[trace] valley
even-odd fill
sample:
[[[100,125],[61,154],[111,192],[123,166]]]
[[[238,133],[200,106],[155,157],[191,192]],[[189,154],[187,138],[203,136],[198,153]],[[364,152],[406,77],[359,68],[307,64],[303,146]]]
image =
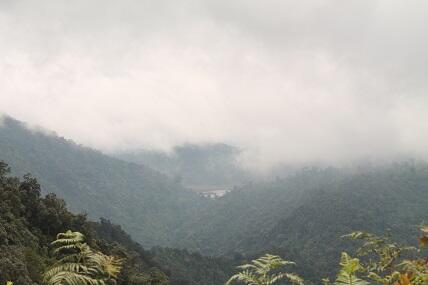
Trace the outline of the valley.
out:
[[[351,0],[313,1],[184,0],[180,1],[128,0],[0,0],[0,285],[428,285],[428,36],[428,1]]]
[[[53,192],[64,199],[73,211],[87,213],[90,220],[107,219],[119,225],[145,248],[153,248],[154,259],[176,271],[188,278],[194,267],[182,267],[188,262],[209,262],[202,268],[208,268],[212,261],[221,267],[216,275],[233,271],[233,265],[266,252],[283,255],[297,262],[296,271],[307,280],[316,283],[320,276],[334,276],[336,262],[341,251],[351,249],[340,237],[354,230],[377,232],[391,231],[401,242],[412,243],[418,231],[416,226],[425,220],[428,206],[428,164],[422,161],[410,160],[378,165],[353,166],[346,168],[326,168],[312,167],[304,168],[285,178],[243,184],[232,189],[187,188],[171,177],[170,173],[160,173],[147,165],[119,160],[45,132],[30,130],[22,123],[7,117],[0,129],[0,147],[1,159],[10,165],[14,174],[21,176],[29,172],[40,181],[42,194]],[[221,284],[219,277],[213,277],[212,284]]]

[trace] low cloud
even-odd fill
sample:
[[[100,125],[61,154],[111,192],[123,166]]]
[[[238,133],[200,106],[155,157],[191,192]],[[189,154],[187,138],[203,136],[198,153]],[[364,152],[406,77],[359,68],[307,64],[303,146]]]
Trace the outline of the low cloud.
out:
[[[176,144],[222,142],[238,146],[244,150],[242,159],[247,164],[265,167],[282,162],[324,161],[331,163],[367,157],[382,158],[405,156],[427,157],[428,125],[428,103],[426,73],[428,40],[425,36],[427,22],[424,12],[428,7],[424,2],[405,3],[401,1],[243,1],[63,1],[3,1],[0,5],[0,110],[18,119],[53,130],[59,134],[83,144],[107,151],[141,148],[169,150]]]

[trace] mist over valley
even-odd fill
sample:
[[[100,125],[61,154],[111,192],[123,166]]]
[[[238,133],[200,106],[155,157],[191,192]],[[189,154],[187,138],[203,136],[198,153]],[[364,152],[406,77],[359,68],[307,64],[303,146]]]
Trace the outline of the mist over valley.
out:
[[[2,0],[0,10],[0,285],[388,285],[428,285],[428,225],[428,122],[427,47],[427,3],[420,1],[280,1],[206,0],[160,1],[132,0],[18,1]]]

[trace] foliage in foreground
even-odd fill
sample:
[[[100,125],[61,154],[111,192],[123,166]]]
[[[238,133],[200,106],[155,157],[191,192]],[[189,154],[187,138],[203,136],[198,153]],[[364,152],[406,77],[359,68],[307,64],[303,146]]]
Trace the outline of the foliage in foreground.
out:
[[[428,259],[422,256],[423,247],[428,245],[428,227],[421,226],[422,235],[419,239],[421,248],[417,248],[409,246],[402,246],[395,242],[392,242],[389,237],[381,237],[370,233],[362,232],[354,232],[343,237],[362,242],[356,253],[357,257],[351,257],[347,252],[342,252],[337,275],[335,281],[331,282],[327,277],[322,280],[324,285],[428,285]],[[287,265],[294,265],[294,262],[283,260],[280,256],[267,254],[249,263],[239,266],[240,272],[232,276],[226,284],[229,285],[234,282],[240,282],[249,285],[270,285],[285,279],[288,283],[302,285],[303,281],[298,275],[280,271],[280,269]]]
[[[141,242],[152,245],[165,245],[233,259],[233,263],[243,263],[239,255],[247,261],[266,252],[284,256],[299,263],[296,273],[317,285],[321,275],[333,278],[336,267],[336,261],[342,251],[353,253],[338,237],[356,228],[371,232],[381,232],[389,227],[398,241],[407,244],[416,233],[414,225],[426,218],[426,210],[428,206],[428,162],[414,160],[406,160],[383,164],[364,163],[342,168],[304,168],[291,175],[284,169],[277,171],[278,180],[249,183],[214,201],[202,199],[195,194],[180,190],[173,181],[167,182],[164,177],[146,168],[122,162],[60,138],[29,130],[22,124],[7,118],[0,129],[0,158],[8,161],[13,167],[16,174],[22,175],[27,172],[34,173],[44,186],[44,193],[53,192],[62,197],[76,210],[86,211],[93,217],[107,217],[119,223]],[[51,194],[46,208],[43,201],[32,205],[43,204],[39,211],[33,212],[31,203],[9,210],[0,199],[0,219],[11,228],[4,227],[0,221],[0,247],[11,237],[7,250],[0,249],[0,265],[7,269],[7,275],[0,276],[0,284],[5,284],[7,278],[13,280],[16,285],[40,283],[38,273],[50,264],[45,248],[57,233],[70,229],[83,232],[78,225],[67,225],[69,217],[59,209],[55,209],[55,200]],[[157,259],[162,262],[167,261],[167,268],[161,270],[170,273],[171,281],[178,280],[173,275],[180,271],[178,279],[189,280],[188,284],[220,285],[233,273],[223,270],[224,266],[217,266],[218,277],[212,278],[210,271],[215,267],[208,262],[197,264],[191,254],[183,253],[177,260],[175,252],[167,252]],[[23,245],[20,241],[22,236],[28,242],[33,237],[19,233],[17,224],[28,222],[24,227],[37,235],[37,245]],[[10,212],[21,212],[12,218],[8,217]]]
[[[381,237],[370,233],[362,232],[355,232],[343,237],[353,240],[358,240],[361,244],[356,252],[357,258],[351,258],[346,252],[342,253],[339,272],[334,285],[366,285],[370,284],[375,285],[424,285],[428,284],[428,262],[427,258],[421,255],[424,246],[428,244],[428,227],[420,227],[423,234],[419,239],[421,248],[417,248],[409,246],[402,246],[395,242],[391,241],[389,237]],[[331,284],[328,279],[324,279],[324,284]]]
[[[13,285],[26,285],[43,284],[43,274],[57,262],[56,257],[49,249],[51,241],[55,240],[57,233],[65,232],[69,229],[82,233],[85,237],[85,241],[92,251],[99,252],[109,256],[118,256],[125,259],[117,280],[117,285],[150,285],[154,284],[163,285],[173,284],[180,285],[216,285],[223,284],[231,273],[233,267],[220,258],[209,258],[182,250],[176,250],[165,248],[160,248],[155,251],[147,251],[141,245],[137,243],[119,226],[112,223],[106,219],[102,219],[98,222],[88,221],[85,215],[72,213],[68,210],[64,201],[53,194],[42,195],[40,186],[36,179],[29,175],[25,175],[23,179],[10,175],[10,170],[6,163],[0,162],[0,285],[3,285],[12,280]]]
[[[12,281],[16,285],[42,284],[42,278],[41,273],[53,262],[48,252],[49,242],[53,240],[56,234],[68,228],[76,229],[88,236],[93,241],[93,235],[87,226],[84,215],[75,215],[67,211],[64,201],[51,194],[42,197],[40,186],[35,178],[25,175],[23,180],[9,175],[10,169],[6,164],[0,161],[0,284],[4,284],[8,281]]]
[[[54,253],[59,259],[51,268],[44,273],[43,282],[48,285],[97,285],[116,284],[116,280],[123,264],[123,260],[113,256],[109,256],[93,250],[86,244],[84,235],[78,232],[73,232],[69,230],[65,233],[59,233],[56,240],[51,243],[55,248]]]
[[[363,271],[363,269],[358,258],[353,258],[349,256],[346,252],[343,252],[341,256],[340,269],[335,282],[333,283],[336,285],[368,285],[368,282],[357,277],[357,272]],[[324,284],[330,284],[329,279],[324,279]]]
[[[292,284],[303,285],[303,280],[297,275],[293,273],[282,272],[278,270],[288,265],[293,265],[296,263],[289,261],[285,260],[278,256],[269,254],[265,255],[252,261],[251,263],[238,266],[242,271],[234,275],[227,281],[226,285],[229,285],[236,281],[244,282],[245,284],[252,285],[270,285],[285,279],[289,280]]]

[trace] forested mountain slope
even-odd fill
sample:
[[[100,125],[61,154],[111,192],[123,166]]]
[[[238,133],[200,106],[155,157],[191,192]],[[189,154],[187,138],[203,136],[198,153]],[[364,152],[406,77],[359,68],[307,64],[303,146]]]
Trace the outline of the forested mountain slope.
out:
[[[18,285],[41,283],[42,274],[46,268],[54,263],[49,246],[59,232],[64,232],[69,229],[81,232],[87,237],[87,242],[95,248],[102,247],[105,252],[116,251],[118,247],[98,237],[84,215],[75,215],[67,211],[64,201],[58,198],[53,194],[49,194],[45,197],[41,196],[40,186],[34,178],[27,176],[22,180],[16,177],[9,176],[7,165],[0,161],[0,283],[4,285],[7,280],[11,280]],[[124,267],[124,279],[144,272],[136,271],[132,274],[127,274],[127,270],[133,270],[134,265],[146,270],[156,265],[149,254],[141,249],[132,248],[124,243],[120,255],[134,255],[135,259]]]
[[[301,230],[315,226],[311,219],[324,219],[318,226],[344,227],[343,230],[359,227],[371,228],[373,222],[388,228],[409,220],[419,224],[425,217],[425,208],[428,204],[428,163],[410,161],[380,166],[342,169],[332,168],[306,168],[283,180],[279,179],[271,182],[250,184],[217,199],[198,216],[188,221],[182,229],[183,240],[187,240],[202,251],[221,254],[233,250],[241,252],[263,249],[268,244],[275,246],[284,244],[284,238],[288,239],[292,235],[299,235]],[[294,232],[281,232],[282,225],[303,225]],[[214,234],[223,228],[221,237]],[[193,237],[201,239],[196,241],[188,239]]]
[[[10,280],[16,285],[41,284],[43,272],[55,262],[50,242],[56,239],[56,234],[69,230],[78,231],[84,234],[87,242],[91,247],[101,251],[106,254],[117,256],[124,259],[123,267],[118,279],[118,285],[147,285],[151,284],[168,285],[220,285],[225,282],[233,267],[229,260],[217,258],[208,258],[185,251],[158,248],[152,251],[146,251],[118,226],[104,219],[99,222],[89,222],[84,215],[71,213],[67,209],[64,201],[58,198],[53,194],[49,194],[43,197],[37,180],[28,175],[21,180],[16,177],[10,176],[6,164],[0,161],[0,284],[4,284]]]
[[[408,161],[375,165],[368,164],[344,168],[305,168],[286,178],[268,182],[250,183],[218,199],[203,199],[194,193],[188,192],[170,178],[142,165],[121,161],[55,136],[29,130],[13,119],[6,118],[0,128],[0,158],[10,163],[19,175],[30,172],[40,179],[44,193],[54,192],[64,197],[74,210],[85,211],[92,217],[105,217],[121,225],[137,240],[148,246],[159,245],[200,252],[204,255],[227,256],[237,260],[254,257],[265,252],[280,254],[299,263],[296,270],[306,279],[315,280],[333,273],[341,250],[348,249],[349,244],[340,239],[342,235],[358,229],[379,233],[389,230],[402,241],[412,241],[417,232],[417,225],[427,220],[428,198],[428,164],[420,161]],[[156,249],[152,251],[156,256],[155,261],[167,263],[170,271],[191,279],[199,278],[196,273],[190,277],[184,272],[198,263],[219,269],[214,280],[220,280],[229,265],[216,259],[205,259],[182,250],[172,250],[165,255],[165,249]]]
[[[4,117],[0,126],[0,158],[11,166],[15,174],[20,175],[30,172],[39,179],[44,193],[52,192],[58,194],[66,200],[72,210],[87,212],[91,218],[105,217],[120,224],[140,242],[147,246],[169,244],[170,232],[180,225],[194,205],[198,205],[199,196],[185,190],[166,176],[145,166],[126,162],[104,155],[97,151],[77,145],[70,141],[42,131],[30,130],[23,124],[9,117]]]
[[[177,239],[182,244],[176,245],[199,250],[208,254],[230,254],[237,252],[251,257],[265,251],[281,254],[298,262],[302,275],[309,279],[334,273],[334,265],[342,249],[349,249],[349,245],[339,237],[355,230],[365,230],[377,233],[382,233],[388,230],[401,241],[413,242],[418,230],[418,225],[427,220],[428,198],[428,167],[426,163],[410,161],[373,167],[368,165],[346,169],[329,168],[325,169],[307,168],[284,180],[248,186],[240,191],[230,193],[219,199],[198,216],[191,220],[181,229]]]

